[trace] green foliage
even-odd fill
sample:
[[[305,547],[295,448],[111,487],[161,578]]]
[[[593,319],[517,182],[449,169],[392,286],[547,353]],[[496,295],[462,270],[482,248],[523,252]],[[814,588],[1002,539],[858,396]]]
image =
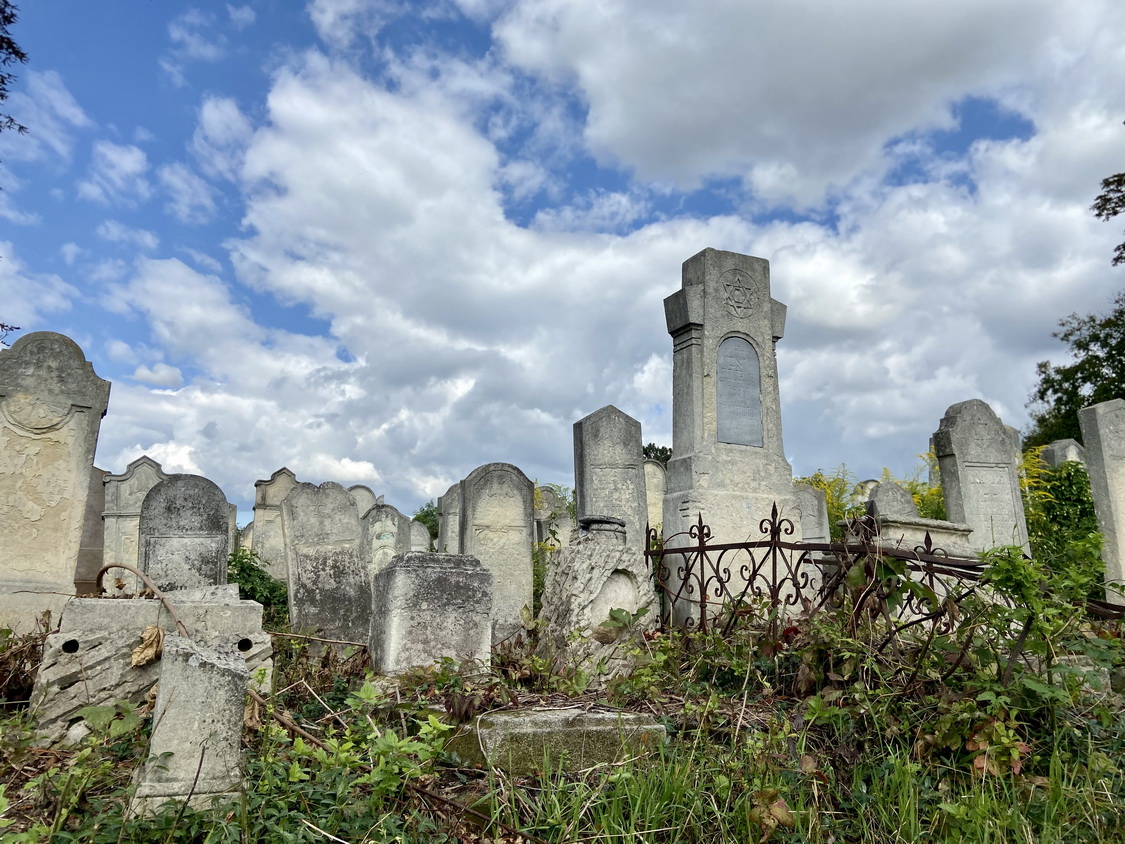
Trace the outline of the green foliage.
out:
[[[651,459],[658,460],[666,466],[672,456],[672,449],[668,446],[661,446],[651,442],[643,445],[643,456],[647,459]]]
[[[1067,353],[1072,363],[1056,366],[1047,361],[1037,364],[1038,383],[1030,395],[1028,406],[1031,410],[1032,425],[1025,437],[1025,446],[1046,445],[1056,440],[1070,438],[1082,441],[1077,414],[1083,407],[1125,396],[1125,290],[1115,296],[1109,314],[1070,315],[1059,322],[1060,330],[1051,335],[1068,346]]]
[[[1101,192],[1096,198],[1091,208],[1097,218],[1103,221],[1108,221],[1125,212],[1125,173],[1118,173],[1105,178],[1101,183]],[[1116,245],[1112,265],[1117,266],[1125,261],[1125,242]]]
[[[437,540],[439,529],[439,514],[435,499],[431,499],[425,504],[420,506],[415,512],[413,516],[413,520],[421,523],[426,527],[430,535],[431,545]]]
[[[228,582],[238,583],[240,599],[257,601],[264,606],[263,623],[266,628],[272,630],[279,630],[287,627],[289,622],[288,609],[288,592],[285,584],[269,575],[263,567],[261,559],[256,552],[246,548],[238,548],[228,557]]]
[[[822,491],[825,495],[832,541],[840,541],[843,537],[843,522],[850,517],[863,514],[863,506],[856,502],[857,479],[842,463],[833,473],[827,474],[818,470],[808,477],[797,478],[795,482],[806,484]]]

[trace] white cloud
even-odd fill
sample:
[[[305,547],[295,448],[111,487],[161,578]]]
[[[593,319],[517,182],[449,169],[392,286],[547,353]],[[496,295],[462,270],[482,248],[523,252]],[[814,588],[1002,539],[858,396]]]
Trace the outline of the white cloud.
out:
[[[161,166],[157,172],[158,178],[168,197],[168,201],[165,205],[165,211],[171,214],[182,223],[197,224],[206,222],[212,218],[216,210],[211,186],[184,164],[179,162]]]
[[[241,30],[253,24],[256,19],[256,14],[253,8],[248,5],[235,7],[228,3],[226,7],[232,24],[235,28]]]
[[[131,245],[143,250],[152,251],[158,248],[160,242],[158,237],[154,232],[130,227],[116,220],[110,220],[102,221],[94,232],[101,239],[116,243]],[[79,254],[74,250],[70,250],[73,255]],[[73,257],[67,262],[72,263]]]
[[[157,387],[178,389],[183,383],[183,377],[181,372],[178,368],[162,363],[157,363],[152,366],[142,365],[138,366],[132,375],[132,379]]]
[[[23,261],[18,258],[12,242],[0,241],[0,322],[20,326],[24,333],[43,328],[48,315],[60,314],[70,310],[74,301],[79,295],[76,289],[56,275],[31,272]]]
[[[104,204],[116,204],[131,206],[148,199],[151,193],[151,187],[145,176],[148,169],[148,161],[145,152],[134,145],[119,145],[103,139],[94,143],[92,159],[87,178],[78,184],[78,197]]]
[[[198,125],[193,134],[191,149],[203,171],[210,176],[235,180],[241,167],[244,152],[253,132],[250,121],[245,117],[234,100],[229,98],[206,97],[201,105]]]
[[[226,51],[226,37],[214,29],[215,15],[193,8],[184,12],[169,23],[168,32],[172,47],[160,60],[160,66],[168,73],[174,84],[181,87],[186,85],[185,69],[188,62],[193,61],[216,62],[224,58]],[[232,21],[236,16],[231,12]]]
[[[75,131],[92,127],[93,123],[67,89],[60,74],[54,71],[28,71],[26,91],[11,91],[5,104],[5,112],[29,129],[28,134],[20,135],[14,132],[0,133],[0,159],[7,161],[42,161],[52,157],[65,162],[70,159],[75,139]]]
[[[349,48],[359,34],[372,40],[390,18],[402,12],[401,7],[393,0],[311,0],[307,7],[308,13],[320,37],[329,45],[338,48]]]

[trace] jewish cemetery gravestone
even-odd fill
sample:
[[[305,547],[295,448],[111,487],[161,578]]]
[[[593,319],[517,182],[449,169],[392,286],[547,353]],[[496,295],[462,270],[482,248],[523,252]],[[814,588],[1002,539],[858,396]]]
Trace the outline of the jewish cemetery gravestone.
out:
[[[631,542],[643,547],[645,525],[647,521],[647,498],[645,486],[643,449],[640,423],[612,406],[606,406],[575,423],[573,428],[575,487],[578,520],[593,515],[609,516],[622,519]]]
[[[281,505],[285,498],[298,482],[293,472],[284,466],[272,474],[269,479],[255,481],[254,526],[252,550],[259,556],[268,572],[274,577],[283,581],[287,580],[285,545],[281,519]]]
[[[123,473],[118,475],[107,475],[104,479],[104,564],[124,564],[136,567],[141,566],[140,539],[141,508],[145,498],[152,488],[168,477],[159,463],[146,455],[131,462]],[[123,572],[110,572],[111,576],[120,576]]]
[[[460,544],[463,553],[477,558],[493,576],[493,643],[506,640],[523,629],[521,611],[526,606],[529,613],[533,599],[532,545],[533,541],[533,484],[515,465],[501,463],[491,463],[477,468],[461,483]]]
[[[1019,485],[1020,438],[1016,430],[1005,425],[986,402],[974,399],[953,405],[947,411],[933,437],[934,449],[938,459],[947,514],[951,522],[968,524],[972,531],[969,541],[974,550],[980,551],[1001,545],[1016,545],[1029,552],[1027,531]]]
[[[1056,468],[1067,462],[1076,462],[1086,466],[1086,449],[1074,439],[1063,439],[1051,443],[1043,448],[1040,456],[1043,463],[1049,467]]]
[[[1111,584],[1107,591],[1109,601],[1125,602],[1125,589],[1120,585],[1125,578],[1125,477],[1125,400],[1114,399],[1079,410],[1080,427],[1086,446],[1087,465],[1099,530],[1103,536],[1102,557],[1106,565],[1105,580]]]
[[[460,523],[461,501],[461,486],[459,482],[450,487],[444,495],[438,498],[437,504],[439,512],[439,530],[436,548],[439,552],[456,554],[461,553]]]
[[[372,574],[387,566],[395,555],[405,553],[410,550],[410,519],[390,504],[371,507],[361,519],[364,533],[364,545],[370,561]]]
[[[227,559],[230,553],[229,504],[219,487],[207,478],[186,474],[175,474],[156,484],[146,495],[141,506],[140,529],[141,568],[161,590],[182,589],[227,583]]]
[[[646,492],[648,526],[653,529],[659,528],[663,521],[663,502],[666,489],[666,472],[664,464],[660,460],[646,459],[644,463],[644,472]]]
[[[317,486],[309,483],[298,483],[282,502],[282,517],[288,574],[290,615],[293,627],[299,630],[316,631],[328,638],[357,643],[366,642],[370,626],[371,604],[370,558],[361,553],[363,531],[353,498],[343,486],[329,482]]]
[[[75,593],[75,573],[80,551],[95,450],[101,421],[106,411],[111,384],[97,376],[78,345],[64,335],[48,332],[34,332],[21,337],[8,349],[0,349],[0,545],[4,550],[0,573],[0,625],[23,633],[34,629],[37,616],[49,609],[56,618],[67,597]]]
[[[95,582],[98,571],[102,568],[104,556],[104,522],[102,516],[105,495],[104,480],[108,473],[104,470],[94,467],[91,473],[87,497],[87,503],[74,581],[76,593],[80,595],[91,594],[95,591]]]

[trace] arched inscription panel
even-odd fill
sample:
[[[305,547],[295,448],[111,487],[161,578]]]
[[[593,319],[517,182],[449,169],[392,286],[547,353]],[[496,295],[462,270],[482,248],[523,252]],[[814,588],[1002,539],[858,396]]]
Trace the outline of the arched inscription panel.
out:
[[[717,438],[719,442],[760,447],[764,446],[761,398],[761,378],[759,357],[751,343],[740,337],[728,337],[719,345],[717,359]]]

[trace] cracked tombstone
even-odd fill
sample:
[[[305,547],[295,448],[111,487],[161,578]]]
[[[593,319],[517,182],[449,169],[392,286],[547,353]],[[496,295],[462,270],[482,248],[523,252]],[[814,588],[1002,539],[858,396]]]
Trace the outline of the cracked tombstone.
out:
[[[158,483],[147,493],[141,506],[140,527],[141,568],[162,591],[226,584],[228,559],[230,552],[229,505],[220,488],[208,479],[197,475],[175,474]]]

